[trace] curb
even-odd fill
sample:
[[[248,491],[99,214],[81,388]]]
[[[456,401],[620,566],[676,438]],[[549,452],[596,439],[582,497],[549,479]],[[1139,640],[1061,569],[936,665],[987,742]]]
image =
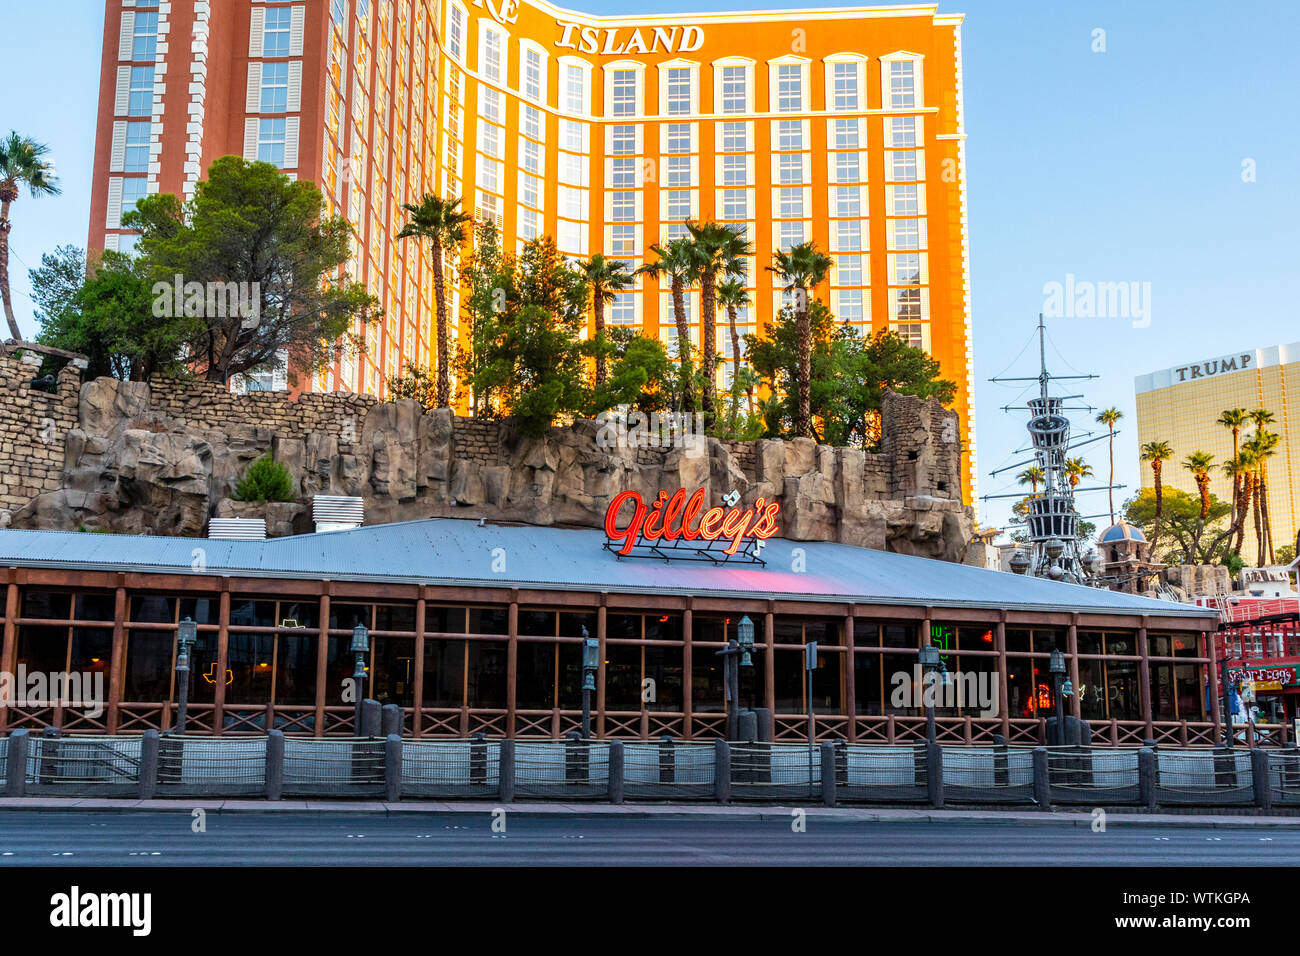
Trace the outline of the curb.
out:
[[[4,811],[34,810],[44,812],[162,812],[190,814],[197,809],[219,814],[249,814],[304,813],[324,816],[347,814],[381,814],[385,816],[418,816],[432,814],[471,816],[489,814],[500,807],[514,814],[545,816],[566,815],[623,819],[691,820],[703,817],[788,823],[794,810],[801,809],[809,818],[838,823],[876,823],[917,822],[977,825],[989,823],[1014,823],[1020,826],[1063,826],[1092,828],[1092,812],[1037,812],[985,810],[871,809],[777,806],[719,806],[498,803],[414,803],[389,804],[381,801],[333,802],[312,801],[164,800],[119,800],[63,798],[0,798],[0,822]],[[1143,814],[1106,811],[1106,826],[1153,826],[1195,828],[1300,828],[1300,818],[1245,815],[1227,816],[1188,814]]]

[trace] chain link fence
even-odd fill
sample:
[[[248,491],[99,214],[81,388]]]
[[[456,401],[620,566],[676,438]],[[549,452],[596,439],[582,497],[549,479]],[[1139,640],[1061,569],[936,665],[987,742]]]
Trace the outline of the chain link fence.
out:
[[[498,798],[501,790],[500,769],[501,742],[479,739],[465,741],[403,740],[401,766],[401,789],[403,794],[415,797],[453,799]]]
[[[1096,748],[1089,746],[1062,746],[1046,748],[1052,802],[1096,806],[1099,802],[1137,804],[1142,800],[1139,764],[1139,748]],[[1026,749],[1026,755],[1033,751]]]
[[[317,739],[285,737],[284,742],[284,796],[380,797],[385,793],[385,749],[383,739]]]
[[[1289,806],[1300,806],[1300,750],[1293,748],[1286,748],[1280,752],[1268,752],[1269,787],[1272,801],[1275,805]]]
[[[1250,750],[1221,748],[1210,750],[1177,750],[1160,748],[1156,753],[1156,801],[1161,804],[1227,805],[1250,804],[1255,800]]]
[[[927,801],[927,752],[924,746],[888,746],[842,744],[835,747],[836,799],[848,802],[923,802]]]
[[[820,748],[794,743],[731,743],[730,748],[730,776],[732,797],[739,800],[778,801],[805,801],[821,797],[821,779]]]
[[[658,743],[624,743],[624,785],[626,798],[637,800],[714,800],[715,794],[716,746],[712,743],[692,743],[665,738]]]
[[[1032,752],[1024,748],[1012,748],[1004,746],[974,746],[964,747],[944,746],[942,752],[943,793],[946,800],[959,803],[1031,803],[1033,796],[1033,775]]]
[[[133,797],[138,794],[141,762],[141,738],[84,737],[43,735],[29,738],[25,791],[31,795],[89,796],[100,797]]]
[[[609,792],[609,760],[610,744],[606,741],[567,739],[560,741],[516,741],[514,747],[514,793],[516,797],[551,799],[605,799]]]
[[[267,756],[267,738],[233,738],[225,740],[208,737],[184,737],[166,736],[159,739],[158,771],[156,795],[161,797],[180,796],[261,796],[265,791],[265,775]]]

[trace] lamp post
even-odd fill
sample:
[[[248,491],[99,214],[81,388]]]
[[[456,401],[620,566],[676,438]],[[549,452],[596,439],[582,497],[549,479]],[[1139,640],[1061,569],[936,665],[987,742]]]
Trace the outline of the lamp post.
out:
[[[185,732],[190,679],[190,649],[197,641],[197,625],[191,618],[187,617],[178,624],[177,639],[178,651],[177,655],[176,672],[178,699],[177,719],[175,727],[175,734],[183,736]]]
[[[934,709],[926,691],[934,684],[933,675],[941,668],[940,650],[928,641],[920,650],[919,658],[923,676],[921,692],[922,704],[926,714],[927,730],[927,739],[932,742],[936,740],[936,733]]]
[[[729,638],[727,646],[715,653],[723,658],[724,668],[724,690],[727,707],[727,740],[736,740],[738,731],[739,683],[739,667],[752,667],[752,653],[754,649],[754,626],[752,620],[746,615],[737,624],[737,638]]]
[[[582,688],[582,714],[581,733],[584,740],[590,739],[591,735],[590,711],[591,707],[591,694],[596,688],[596,676],[600,662],[600,652],[598,639],[588,637],[588,630],[584,624],[581,629],[583,641],[582,669],[583,673]]]
[[[1058,745],[1064,745],[1066,741],[1063,722],[1062,687],[1066,670],[1065,654],[1058,648],[1051,651],[1049,662],[1049,670],[1053,677]]]
[[[362,708],[366,673],[365,668],[365,658],[370,650],[368,630],[364,624],[358,623],[354,626],[350,648],[355,660],[354,672],[353,676],[355,697],[354,716],[354,731],[357,737],[361,737]]]

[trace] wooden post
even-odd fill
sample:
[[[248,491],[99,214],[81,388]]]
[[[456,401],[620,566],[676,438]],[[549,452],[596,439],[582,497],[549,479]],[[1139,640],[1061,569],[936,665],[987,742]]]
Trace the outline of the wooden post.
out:
[[[854,606],[850,605],[844,619],[845,672],[843,708],[848,717],[846,738],[850,744],[856,742],[856,703],[854,621]]]
[[[426,599],[421,595],[416,601],[415,624],[415,639],[413,689],[413,697],[414,709],[412,719],[412,735],[418,739],[422,734],[422,709],[424,674],[424,658],[426,618]]]
[[[995,648],[997,652],[999,711],[998,715],[1002,725],[1002,735],[1006,741],[1011,741],[1009,709],[1009,693],[1006,646],[1006,615],[1003,611],[995,628]]]
[[[607,596],[603,593],[600,597],[601,604],[597,609],[597,631],[596,635],[599,646],[599,663],[596,678],[596,737],[601,738],[605,737],[606,681],[606,658],[607,608],[605,603]]]
[[[1217,745],[1222,732],[1222,721],[1219,686],[1221,681],[1226,681],[1226,674],[1220,672],[1216,648],[1213,641],[1204,631],[1202,635],[1204,655],[1209,657],[1211,662],[1208,666],[1207,682],[1209,686],[1211,702],[1211,717],[1214,727],[1214,740]]]
[[[1069,670],[1069,677],[1073,691],[1069,701],[1070,714],[1077,719],[1081,719],[1081,702],[1078,651],[1078,622],[1079,616],[1076,612],[1072,617],[1067,633],[1067,651]]]
[[[0,670],[8,674],[14,674],[14,656],[16,648],[16,619],[18,615],[19,601],[18,585],[13,581],[11,572],[11,579],[7,587],[5,617],[3,629],[3,643],[0,649]],[[0,731],[7,729],[8,713],[8,706],[0,706]]]
[[[689,604],[683,611],[683,679],[682,696],[683,718],[683,739],[691,739],[693,734],[692,721],[693,699],[692,691],[693,651],[693,612]]]
[[[226,677],[228,666],[228,646],[231,597],[229,591],[229,578],[223,578],[219,604],[219,621],[217,659],[214,688],[214,700],[212,734],[219,737],[222,732],[225,699]]]
[[[1149,651],[1149,644],[1146,618],[1142,618],[1142,626],[1138,629],[1137,641],[1140,658],[1139,663],[1139,685],[1142,719],[1145,724],[1145,739],[1154,739],[1153,726],[1153,712],[1151,696]]]
[[[774,621],[773,602],[769,602],[769,609],[765,614],[765,660],[764,664],[765,676],[765,692],[764,696],[765,706],[773,715],[773,731],[775,736],[775,696]]]
[[[508,612],[508,634],[507,665],[506,736],[513,738],[516,732],[518,657],[518,609],[517,592],[512,592]]]
[[[119,719],[119,706],[122,694],[124,663],[124,626],[127,602],[125,587],[119,586],[115,591],[115,600],[114,621],[108,687],[107,734],[116,734]]]
[[[316,699],[314,736],[322,738],[324,731],[329,632],[330,608],[331,599],[329,583],[325,581],[325,590],[320,599],[316,685]]]

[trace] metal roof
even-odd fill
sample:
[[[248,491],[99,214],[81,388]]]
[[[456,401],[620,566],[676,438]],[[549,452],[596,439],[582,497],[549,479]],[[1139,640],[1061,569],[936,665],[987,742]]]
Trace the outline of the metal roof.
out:
[[[436,518],[256,541],[244,541],[0,529],[0,566],[190,574],[196,571],[222,575],[319,580],[365,580],[473,587],[503,587],[621,593],[717,596],[960,608],[982,608],[1203,617],[1215,614],[1202,608],[912,556],[833,543],[770,539],[761,553],[767,566],[664,561],[616,556],[602,547],[606,536],[599,530],[510,525]]]

